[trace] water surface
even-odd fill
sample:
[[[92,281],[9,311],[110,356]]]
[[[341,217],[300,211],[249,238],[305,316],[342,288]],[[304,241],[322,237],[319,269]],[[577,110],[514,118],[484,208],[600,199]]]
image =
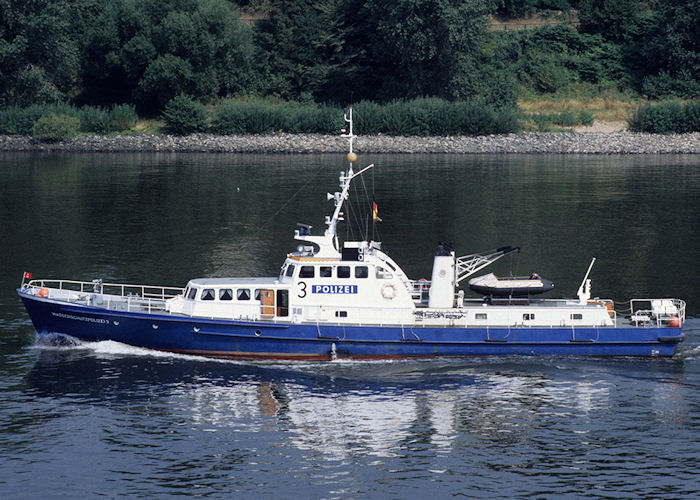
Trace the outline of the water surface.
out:
[[[383,362],[261,363],[218,361],[150,352],[107,342],[68,347],[41,346],[15,292],[24,270],[37,277],[116,281],[183,286],[192,276],[276,276],[286,253],[295,247],[291,234],[297,222],[311,223],[319,232],[331,207],[324,194],[335,190],[344,155],[264,156],[266,155],[165,154],[98,155],[0,154],[0,461],[0,493],[3,497],[150,496],[181,495],[276,498],[387,498],[540,496],[657,497],[674,498],[698,495],[700,412],[700,258],[700,160],[691,156],[524,156],[383,155],[359,158],[378,167],[356,186],[365,201],[346,210],[354,234],[371,231],[412,278],[429,277],[435,245],[440,240],[452,243],[459,255],[506,245],[521,246],[522,254],[498,262],[496,272],[526,274],[535,271],[556,282],[555,294],[573,297],[593,255],[598,259],[593,271],[593,294],[621,301],[633,296],[684,298],[689,304],[686,340],[673,360],[549,358],[486,358]],[[370,199],[376,199],[383,222],[373,229],[366,219]]]

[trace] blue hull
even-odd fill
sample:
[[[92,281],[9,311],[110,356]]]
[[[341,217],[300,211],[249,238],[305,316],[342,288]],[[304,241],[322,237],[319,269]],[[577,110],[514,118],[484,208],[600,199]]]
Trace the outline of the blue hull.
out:
[[[87,341],[111,340],[134,346],[172,352],[219,357],[254,359],[258,358],[307,360],[311,359],[326,360],[334,358],[401,358],[447,356],[525,355],[542,355],[671,357],[684,337],[679,327],[563,328],[449,328],[385,326],[379,327],[227,321],[154,314],[111,311],[94,307],[78,306],[24,294],[18,291],[38,334],[61,334]]]

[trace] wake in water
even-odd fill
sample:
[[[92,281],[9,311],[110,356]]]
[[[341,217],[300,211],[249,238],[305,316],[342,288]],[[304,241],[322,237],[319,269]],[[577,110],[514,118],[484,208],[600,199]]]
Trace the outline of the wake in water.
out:
[[[37,341],[32,347],[36,349],[45,350],[83,350],[93,353],[99,357],[121,357],[132,356],[162,358],[169,358],[185,360],[206,361],[237,362],[237,360],[233,360],[210,358],[199,356],[181,354],[136,347],[110,340],[94,342],[87,342],[79,340],[69,336],[57,334],[42,334],[37,337]]]
[[[684,342],[680,344],[676,355],[673,359],[679,359],[684,361],[689,360],[696,360],[700,359],[700,318],[693,317],[686,320],[683,328],[683,332],[686,337]]]
[[[681,346],[678,351],[674,359],[679,359],[685,361],[700,360],[700,344],[694,344],[696,345],[685,346]]]

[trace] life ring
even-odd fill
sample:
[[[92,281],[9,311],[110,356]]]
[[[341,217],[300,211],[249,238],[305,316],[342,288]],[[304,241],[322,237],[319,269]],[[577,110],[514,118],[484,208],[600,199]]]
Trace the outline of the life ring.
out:
[[[419,283],[423,289],[428,290],[430,287],[430,283],[427,279],[423,278],[422,278],[418,280]]]
[[[49,289],[47,288],[41,287],[43,288],[40,288],[37,294],[40,297],[44,298],[48,298],[49,294]]]
[[[394,285],[390,283],[388,283],[383,285],[382,290],[381,292],[383,297],[387,299],[392,299],[395,297],[396,293],[396,289]]]

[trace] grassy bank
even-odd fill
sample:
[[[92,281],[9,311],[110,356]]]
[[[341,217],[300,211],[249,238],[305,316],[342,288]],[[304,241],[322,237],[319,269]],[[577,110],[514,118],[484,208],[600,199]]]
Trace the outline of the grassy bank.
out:
[[[579,124],[560,125],[559,128],[567,130],[576,125],[589,125],[593,122],[610,124],[619,129],[626,128],[628,121],[636,109],[648,101],[638,97],[632,97],[613,91],[590,93],[586,92],[578,93],[570,93],[543,98],[542,96],[523,98],[518,101],[518,106],[525,116],[549,115],[554,116],[576,116],[585,117],[585,120],[579,120]],[[541,130],[537,123],[532,120],[524,120],[524,131],[537,131]]]
[[[399,100],[383,105],[365,101],[354,104],[355,132],[361,135],[416,136],[478,136],[525,132],[569,131],[596,124],[594,131],[613,131],[628,128],[632,131],[654,133],[686,133],[700,130],[700,103],[693,101],[674,101],[652,102],[619,94],[560,96],[520,99],[517,109],[496,109],[476,103],[450,102],[436,98],[422,98],[410,100]],[[131,105],[114,106],[109,109],[90,107],[78,108],[68,105],[32,106],[24,109],[16,107],[0,109],[0,135],[30,135],[47,142],[70,139],[74,135],[140,133],[186,135],[195,132],[205,132],[218,135],[268,134],[277,132],[335,134],[345,127],[340,109],[335,106],[255,99],[226,99],[214,105],[206,106],[183,96],[170,103],[161,117],[149,118],[138,117]]]

